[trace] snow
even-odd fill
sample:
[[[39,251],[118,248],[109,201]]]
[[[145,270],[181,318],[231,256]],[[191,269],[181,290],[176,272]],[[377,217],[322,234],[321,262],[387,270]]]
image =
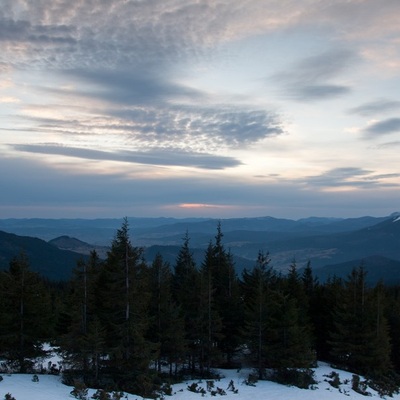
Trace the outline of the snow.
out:
[[[260,381],[253,386],[247,386],[244,382],[250,371],[220,370],[222,378],[214,382],[215,388],[219,387],[226,392],[226,396],[213,396],[208,391],[203,397],[201,394],[188,391],[187,387],[194,381],[200,387],[207,389],[206,380],[187,381],[173,385],[173,396],[165,396],[165,400],[200,400],[204,398],[209,398],[225,400],[256,400],[260,399],[277,400],[326,400],[365,399],[365,397],[351,389],[352,373],[336,370],[324,363],[320,363],[315,370],[315,377],[318,382],[313,390],[309,390],[290,387],[267,381]],[[61,377],[54,375],[38,375],[40,381],[36,382],[32,381],[33,374],[13,374],[11,375],[2,375],[3,379],[0,383],[0,399],[4,399],[5,394],[9,393],[17,400],[69,400],[74,399],[70,394],[72,388],[61,383]],[[336,371],[339,375],[341,383],[339,388],[332,387],[327,381],[329,373]],[[135,400],[142,400],[141,396],[127,393],[124,399]],[[238,391],[237,395],[227,388],[231,379]],[[378,399],[379,395],[374,390],[367,388],[372,397]],[[96,390],[90,389],[88,393],[89,400]],[[400,395],[396,394],[392,399],[400,400]]]
[[[393,222],[397,222],[400,221],[400,215],[394,219]]]

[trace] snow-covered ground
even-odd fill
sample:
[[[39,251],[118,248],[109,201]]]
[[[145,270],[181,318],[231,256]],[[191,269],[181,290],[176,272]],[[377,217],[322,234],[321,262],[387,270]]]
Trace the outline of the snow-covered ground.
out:
[[[217,395],[213,397],[207,389],[207,382],[197,380],[183,382],[172,386],[173,396],[165,396],[165,400],[199,400],[203,398],[209,398],[225,400],[257,400],[261,399],[276,400],[324,400],[365,399],[365,397],[351,389],[352,373],[336,370],[324,363],[319,363],[319,367],[315,369],[315,377],[318,382],[313,390],[308,390],[285,386],[267,381],[259,381],[253,386],[247,386],[244,382],[248,375],[248,371],[220,370],[222,377],[219,381],[215,381],[213,390],[221,387],[227,394],[223,396]],[[39,381],[33,383],[31,374],[2,374],[3,379],[0,383],[0,400],[3,400],[5,395],[9,393],[17,400],[69,400],[73,398],[70,393],[73,388],[61,384],[61,376],[49,375],[38,375]],[[337,371],[341,383],[338,389],[333,387],[327,382],[332,371]],[[202,388],[207,392],[203,395],[192,392],[187,389],[192,382],[198,383],[197,387]],[[134,400],[142,400],[141,396],[126,393],[125,399]],[[374,390],[367,388],[372,397],[378,399],[379,395]],[[232,380],[237,393],[227,388]],[[89,400],[96,390],[91,389],[87,392]],[[400,400],[400,395],[395,394],[392,399]]]

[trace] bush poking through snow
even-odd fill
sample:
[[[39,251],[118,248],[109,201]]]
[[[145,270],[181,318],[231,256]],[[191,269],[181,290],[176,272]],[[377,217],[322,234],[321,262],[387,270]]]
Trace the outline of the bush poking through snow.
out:
[[[200,394],[204,395],[206,394],[206,390],[204,388],[200,387],[199,387],[197,383],[194,382],[188,386],[187,389],[192,392],[196,393],[200,393]]]
[[[4,398],[4,400],[16,400],[15,397],[14,397],[9,393],[7,393]]]
[[[32,382],[39,382],[39,378],[38,375],[34,374],[32,377]]]
[[[360,376],[358,375],[353,374],[352,377],[352,389],[356,392],[365,396],[369,396],[371,395],[367,390],[368,386],[366,381],[361,381]]]
[[[392,371],[387,374],[376,376],[369,380],[369,385],[372,389],[376,390],[381,397],[389,396],[391,397],[395,394],[399,393],[400,377],[396,372]]]
[[[270,379],[278,383],[290,386],[295,386],[302,389],[312,389],[317,382],[314,378],[314,371],[309,368],[295,369],[297,368],[281,368],[273,371]]]
[[[72,396],[79,400],[88,400],[88,389],[84,383],[79,381],[75,381],[73,390],[70,393]]]
[[[160,391],[162,395],[172,396],[173,392],[173,389],[170,383],[165,383],[161,386]]]
[[[330,378],[330,380],[326,379],[325,381],[326,381],[333,387],[338,389],[340,386],[341,383],[338,372],[333,371],[330,374],[326,375],[323,376],[327,376],[325,377]]]
[[[125,395],[121,392],[114,392],[110,393],[102,389],[98,389],[92,396],[91,398],[97,400],[119,400]]]
[[[246,385],[251,386],[256,386],[257,381],[258,383],[258,378],[256,374],[249,373],[248,377],[244,382]]]

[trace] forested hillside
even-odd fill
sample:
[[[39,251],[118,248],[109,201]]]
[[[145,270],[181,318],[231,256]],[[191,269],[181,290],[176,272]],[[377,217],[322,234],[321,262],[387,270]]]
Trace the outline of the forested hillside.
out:
[[[86,257],[75,252],[60,249],[48,243],[41,239],[17,235],[0,231],[0,270],[6,269],[13,258],[22,254],[28,257],[31,268],[42,276],[52,280],[67,280],[71,278],[73,266],[77,263],[78,260]]]
[[[272,268],[269,254],[261,251],[253,265],[237,275],[231,255],[224,243],[224,237],[220,224],[200,263],[196,263],[190,245],[190,237],[186,234],[174,263],[167,263],[159,253],[149,265],[143,258],[143,249],[132,245],[126,219],[113,239],[106,260],[101,260],[94,251],[88,259],[79,261],[70,280],[64,283],[52,283],[31,270],[28,258],[22,255],[14,259],[0,275],[0,331],[0,354],[13,368],[23,372],[30,370],[33,357],[40,355],[40,343],[48,341],[59,347],[66,362],[63,374],[66,382],[83,381],[87,386],[120,389],[149,396],[165,382],[188,376],[209,377],[216,367],[253,367],[257,373],[248,379],[270,379],[305,387],[312,385],[312,372],[309,368],[319,359],[366,376],[382,394],[392,393],[399,386],[400,356],[400,287],[380,284],[371,287],[366,284],[367,276],[362,266],[355,268],[345,280],[334,278],[321,284],[316,280],[310,265],[300,274],[294,260],[288,267],[289,273],[283,276]]]

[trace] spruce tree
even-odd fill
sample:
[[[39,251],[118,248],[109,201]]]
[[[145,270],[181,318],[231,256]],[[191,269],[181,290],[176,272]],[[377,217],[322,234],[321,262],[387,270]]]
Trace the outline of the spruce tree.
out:
[[[185,340],[188,352],[187,356],[188,360],[188,368],[193,373],[195,372],[196,360],[198,356],[199,338],[200,310],[199,306],[200,298],[200,274],[196,267],[194,258],[189,246],[190,241],[188,232],[186,232],[181,248],[177,257],[174,269],[172,294],[175,301],[180,309],[180,314],[184,323]]]
[[[245,310],[245,323],[243,329],[243,333],[246,339],[246,343],[249,350],[249,354],[251,361],[257,370],[260,380],[264,377],[263,371],[267,364],[267,332],[270,316],[272,312],[274,300],[273,286],[275,282],[276,276],[270,265],[269,253],[265,254],[260,251],[257,258],[256,264],[250,272],[245,269],[242,275],[242,288]]]
[[[200,369],[200,373],[209,375],[211,366],[219,361],[221,354],[218,343],[221,338],[221,334],[222,322],[215,305],[215,296],[216,290],[213,276],[214,260],[214,249],[211,241],[205,253],[200,272],[200,294],[198,307],[199,313],[198,322],[199,320],[198,328],[199,332],[198,341],[198,354]]]
[[[1,350],[6,360],[17,367],[18,371],[24,373],[28,371],[32,363],[32,358],[42,356],[46,353],[42,348],[42,343],[52,338],[51,311],[50,295],[37,273],[30,271],[29,262],[25,254],[21,254],[10,262],[9,269],[1,273],[1,291],[3,295],[2,303],[0,337]]]
[[[369,376],[385,373],[391,369],[390,358],[390,347],[387,322],[383,312],[381,291],[377,289],[376,294],[366,286],[366,272],[362,266],[353,270],[345,283],[345,287],[334,311],[334,328],[331,333],[331,339],[330,343],[332,347],[331,354],[335,362],[340,366],[357,373]]]
[[[242,341],[241,332],[241,328],[244,318],[244,311],[243,302],[241,297],[239,281],[235,269],[232,254],[226,250],[222,242],[223,236],[221,223],[217,224],[217,232],[213,246],[211,264],[211,274],[215,289],[215,308],[222,321],[221,337],[218,343],[219,348],[225,357],[225,367],[232,367],[232,359]]]
[[[101,292],[102,298],[98,297],[98,310],[99,320],[105,331],[105,345],[109,359],[108,364],[116,379],[127,389],[134,390],[139,379],[143,383],[147,378],[149,364],[153,356],[154,348],[146,337],[149,324],[148,310],[150,293],[148,283],[148,269],[142,257],[143,249],[132,246],[129,235],[129,225],[126,217],[121,227],[117,232],[107,256],[104,267],[99,275],[97,291]]]
[[[96,293],[97,279],[102,267],[100,260],[96,252],[92,251],[88,260],[79,260],[73,272],[73,276],[70,283],[70,292],[66,302],[66,309],[68,313],[70,323],[66,332],[62,335],[58,341],[63,350],[65,359],[68,365],[73,369],[82,371],[86,383],[91,383],[90,379],[98,380],[100,361],[100,357],[104,352],[100,345],[104,343],[105,338],[98,335],[102,332],[104,335],[104,330],[101,326],[97,316]]]
[[[184,322],[183,318],[180,314],[180,309],[172,298],[172,273],[169,264],[163,261],[162,255],[158,253],[153,261],[149,271],[149,281],[151,290],[150,309],[150,317],[151,321],[149,329],[149,337],[158,347],[158,356],[156,362],[157,371],[161,373],[162,361],[168,362],[170,375],[177,372],[179,362],[185,355],[186,348],[185,337]],[[175,362],[175,370],[172,369]]]

